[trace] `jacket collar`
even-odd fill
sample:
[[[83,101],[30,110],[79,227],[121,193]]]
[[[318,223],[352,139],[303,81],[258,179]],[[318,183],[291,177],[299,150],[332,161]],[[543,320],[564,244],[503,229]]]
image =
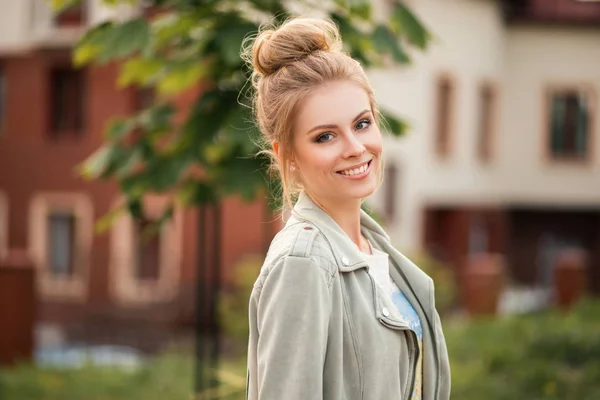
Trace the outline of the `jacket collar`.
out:
[[[298,199],[292,211],[292,216],[286,225],[291,224],[293,219],[306,221],[314,224],[322,231],[332,247],[335,249],[334,254],[340,270],[345,272],[354,270],[363,267],[368,267],[364,255],[356,245],[333,219],[322,209],[303,191],[299,195]],[[379,241],[383,239],[384,241],[389,242],[389,237],[380,225],[363,210],[361,208],[360,213],[360,221],[362,233],[370,233],[367,237],[372,237]]]

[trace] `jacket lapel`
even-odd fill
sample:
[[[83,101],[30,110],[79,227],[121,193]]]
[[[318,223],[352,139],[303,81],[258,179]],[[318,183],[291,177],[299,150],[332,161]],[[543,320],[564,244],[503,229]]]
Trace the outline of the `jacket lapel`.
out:
[[[361,231],[371,243],[375,247],[389,255],[390,263],[390,275],[399,288],[414,307],[423,325],[423,341],[434,351],[426,352],[423,356],[424,376],[437,376],[439,351],[435,335],[435,308],[433,297],[431,279],[412,262],[392,245],[389,237],[382,227],[365,212],[361,209]],[[301,192],[292,212],[291,218],[287,221],[286,226],[300,221],[305,221],[315,224],[323,233],[332,248],[340,272],[348,272],[363,268],[370,268],[361,252],[334,220],[329,215],[313,202],[307,194]],[[436,382],[423,381],[423,399],[434,399],[437,386]],[[376,311],[378,298],[375,294]]]

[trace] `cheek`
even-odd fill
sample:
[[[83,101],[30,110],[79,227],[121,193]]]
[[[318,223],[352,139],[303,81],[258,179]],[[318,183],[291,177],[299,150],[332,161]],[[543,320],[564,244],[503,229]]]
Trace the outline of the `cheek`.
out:
[[[306,146],[302,154],[298,154],[298,161],[304,175],[325,175],[330,173],[336,166],[336,162],[335,151],[331,148],[326,148],[326,146],[312,145],[314,146]]]
[[[366,145],[369,151],[377,155],[382,152],[383,140],[382,136],[378,128],[374,128],[368,137]]]

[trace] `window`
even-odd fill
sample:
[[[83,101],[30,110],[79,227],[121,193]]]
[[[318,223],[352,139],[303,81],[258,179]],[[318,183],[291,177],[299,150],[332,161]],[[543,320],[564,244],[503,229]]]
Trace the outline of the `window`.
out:
[[[48,264],[52,275],[57,276],[71,276],[73,273],[75,238],[75,218],[72,213],[64,212],[53,212],[48,217]]]
[[[469,254],[485,253],[490,251],[489,244],[489,227],[484,218],[479,215],[474,215],[469,222],[469,227],[468,242]]]
[[[485,163],[491,159],[492,147],[493,124],[494,122],[493,115],[495,104],[495,94],[492,86],[488,84],[485,84],[480,87],[479,94],[479,119],[477,139],[477,152],[478,158]]]
[[[129,215],[124,215],[116,220],[111,230],[110,249],[110,289],[111,295],[122,304],[131,305],[137,305],[172,301],[178,293],[182,266],[183,218],[183,213],[181,209],[176,208],[171,219],[165,222],[158,232],[152,228],[150,220],[135,220]],[[149,219],[156,219],[160,217],[169,203],[169,197],[158,195],[148,195],[143,198],[143,209]]]
[[[54,68],[51,72],[51,133],[56,137],[67,135],[80,134],[84,127],[85,92],[84,91],[85,77],[84,70],[77,70],[70,67],[64,67],[62,68]]]
[[[573,89],[571,90],[552,91],[550,98],[550,110],[548,118],[550,153],[552,158],[583,159],[587,157],[588,153],[588,144],[590,139],[591,125],[591,95],[586,91]]]
[[[55,16],[54,20],[56,25],[62,27],[77,27],[83,25],[85,18],[85,1],[81,1],[64,10],[64,11]]]
[[[5,71],[2,65],[0,65],[0,132],[1,134],[5,126],[6,106],[6,90],[7,86],[6,77]]]
[[[391,221],[395,217],[397,197],[396,195],[397,175],[397,168],[395,164],[386,165],[385,176],[385,188],[384,207],[384,211],[386,218]]]
[[[135,239],[137,248],[137,252],[135,274],[137,279],[142,280],[156,280],[159,278],[160,260],[160,232],[153,231],[151,224],[148,220],[136,221],[136,226]]]
[[[452,120],[452,109],[454,98],[454,85],[449,77],[443,77],[438,80],[436,91],[437,91],[437,113],[435,143],[435,149],[438,156],[444,157],[448,155],[450,150],[450,140]]]
[[[29,252],[39,271],[37,275],[38,287],[42,298],[46,298],[76,301],[85,301],[88,291],[88,282],[90,257],[93,234],[93,203],[87,195],[75,192],[42,192],[33,196],[30,204],[28,233],[29,237]]]
[[[0,190],[0,261],[7,255],[8,249],[8,200],[6,195]]]

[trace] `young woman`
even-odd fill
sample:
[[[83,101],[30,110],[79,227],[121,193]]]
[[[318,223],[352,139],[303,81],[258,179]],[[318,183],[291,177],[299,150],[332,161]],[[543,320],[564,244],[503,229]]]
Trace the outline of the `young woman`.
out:
[[[380,400],[449,399],[450,373],[445,342],[438,314],[435,309],[433,281],[392,246],[386,232],[361,209],[361,202],[379,186],[382,167],[382,138],[378,125],[378,114],[372,89],[360,64],[342,52],[338,30],[332,21],[297,17],[278,28],[261,32],[251,45],[256,116],[275,169],[282,183],[284,200],[291,208],[291,215],[282,231],[274,238],[250,298],[250,325],[247,394],[249,400]]]

